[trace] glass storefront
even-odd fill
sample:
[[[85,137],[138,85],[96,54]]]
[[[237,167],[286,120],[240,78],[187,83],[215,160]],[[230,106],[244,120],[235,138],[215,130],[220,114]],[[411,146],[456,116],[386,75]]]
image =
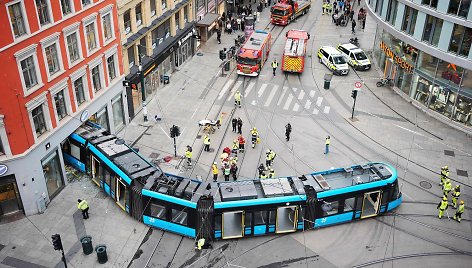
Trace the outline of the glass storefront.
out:
[[[109,130],[110,129],[108,119],[107,107],[103,107],[103,108],[89,118],[89,121],[93,122],[99,125],[103,128],[107,130]]]
[[[22,210],[22,204],[20,199],[20,195],[13,175],[9,175],[4,177],[0,177],[0,216],[7,215],[18,212]]]
[[[116,132],[124,127],[125,122],[124,119],[123,106],[122,97],[120,94],[118,97],[112,100],[113,121],[114,122],[115,130]]]
[[[42,164],[44,177],[46,181],[47,190],[50,198],[57,194],[60,189],[64,186],[63,175],[61,168],[59,156],[56,151],[41,161]]]
[[[454,121],[464,124],[469,127],[472,126],[472,70],[465,69],[452,63],[446,62],[424,52],[419,50],[386,32],[379,28],[377,30],[374,46],[373,57],[379,67],[384,70],[384,75],[394,78],[395,85],[411,98],[417,101],[428,108]]]

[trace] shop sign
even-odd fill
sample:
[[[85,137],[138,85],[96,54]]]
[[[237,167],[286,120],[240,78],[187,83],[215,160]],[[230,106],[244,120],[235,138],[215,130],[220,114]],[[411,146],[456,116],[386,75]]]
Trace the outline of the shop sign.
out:
[[[413,66],[397,55],[382,41],[380,43],[380,48],[383,50],[387,57],[391,58],[394,62],[395,64],[399,66],[403,69],[409,73],[413,73]]]
[[[80,117],[80,121],[82,122],[86,121],[89,117],[89,114],[88,110],[84,110],[81,115]]]
[[[186,41],[187,39],[191,37],[193,33],[192,32],[191,30],[188,34],[187,32],[187,35],[181,39],[181,41],[182,43]]]
[[[8,168],[6,165],[0,164],[0,176],[4,175],[6,172],[7,174]]]

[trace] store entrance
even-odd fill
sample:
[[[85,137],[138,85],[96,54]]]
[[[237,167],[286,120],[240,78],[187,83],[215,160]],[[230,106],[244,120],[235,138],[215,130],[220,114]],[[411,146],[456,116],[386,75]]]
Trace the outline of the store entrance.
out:
[[[9,215],[18,212],[20,212],[22,209],[21,203],[19,199],[19,194],[15,182],[10,182],[12,183],[1,184],[0,187],[0,216]]]

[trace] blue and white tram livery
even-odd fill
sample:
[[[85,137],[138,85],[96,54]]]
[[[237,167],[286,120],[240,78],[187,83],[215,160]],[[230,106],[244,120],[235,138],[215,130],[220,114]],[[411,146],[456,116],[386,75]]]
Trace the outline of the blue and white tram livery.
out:
[[[343,168],[334,169],[298,176],[228,182],[203,182],[165,173],[157,166],[149,162],[137,152],[108,133],[91,125],[84,125],[64,143],[63,148],[66,161],[78,169],[91,175],[93,181],[99,186],[124,210],[136,219],[156,228],[195,238],[227,239],[293,232],[318,228],[381,215],[396,208],[402,201],[402,196],[399,191],[397,170],[387,163],[370,163]]]

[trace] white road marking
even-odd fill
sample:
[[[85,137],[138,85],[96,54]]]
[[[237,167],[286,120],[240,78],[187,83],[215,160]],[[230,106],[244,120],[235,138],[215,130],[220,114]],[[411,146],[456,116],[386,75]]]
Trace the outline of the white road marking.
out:
[[[396,124],[393,124],[393,125],[405,130],[418,135],[423,136],[424,136],[423,134],[419,133],[404,127],[400,126]]]
[[[304,107],[305,109],[309,109],[311,105],[311,101],[309,100],[307,100],[305,106]]]
[[[323,100],[323,97],[318,97],[317,100],[316,104],[319,108],[320,107]]]
[[[223,97],[226,92],[231,84],[232,84],[234,80],[230,79],[224,86],[222,90],[221,90],[219,94],[218,99],[219,100]]]
[[[314,108],[313,113],[314,114],[318,114],[318,112],[319,112],[317,108]]]
[[[264,92],[267,86],[267,84],[263,84],[259,90],[258,93],[258,97],[260,98]]]
[[[315,95],[315,91],[313,90],[311,90],[309,94],[312,99]]]
[[[297,88],[292,88],[295,93],[297,90]]]
[[[325,106],[323,112],[326,114],[328,114],[330,110],[330,106]]]
[[[278,87],[278,85],[274,85],[274,87],[272,88],[268,98],[265,103],[264,105],[265,107],[269,106],[277,91]]]
[[[419,148],[423,150],[423,146],[422,148],[419,144],[415,143],[414,142],[415,145],[419,147]]]
[[[284,110],[288,110],[289,107],[293,98],[293,95],[291,94],[290,93],[285,103],[283,108]]]
[[[281,103],[285,94],[288,89],[288,87],[284,86],[283,89],[282,95],[280,97],[277,103],[277,105],[278,107]]]
[[[299,95],[298,98],[300,100],[302,100],[305,95],[305,94],[304,90],[301,90]]]
[[[257,106],[257,104],[256,100],[252,100],[251,104],[255,106],[256,104]]]
[[[245,97],[247,97],[255,85],[255,82],[251,82],[245,90],[244,98]]]
[[[291,110],[296,111],[300,110],[299,109],[299,107],[298,103],[295,103],[293,109]]]
[[[227,99],[227,101],[229,101],[233,99],[234,99],[234,94],[236,91],[237,90],[238,90],[242,83],[242,81],[237,81],[235,85],[231,90],[231,95],[230,93]]]

